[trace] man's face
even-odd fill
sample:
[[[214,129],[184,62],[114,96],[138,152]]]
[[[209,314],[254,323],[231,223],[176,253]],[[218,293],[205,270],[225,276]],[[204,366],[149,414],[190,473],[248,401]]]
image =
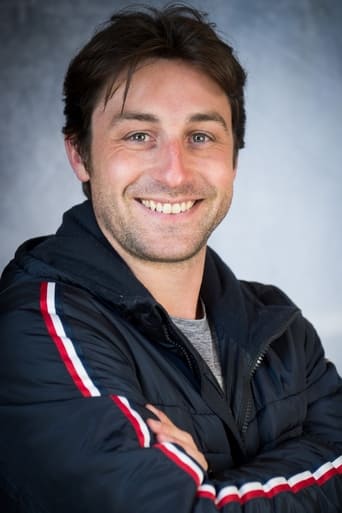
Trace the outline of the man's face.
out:
[[[181,61],[158,59],[144,64],[134,73],[122,113],[124,82],[120,83],[119,87],[104,108],[103,101],[99,102],[92,115],[91,169],[78,175],[84,180],[90,177],[93,207],[99,226],[110,243],[121,255],[151,261],[168,262],[185,261],[204,249],[209,235],[225,216],[231,203],[235,171],[233,167],[233,140],[230,105],[226,96],[219,86],[203,73]]]

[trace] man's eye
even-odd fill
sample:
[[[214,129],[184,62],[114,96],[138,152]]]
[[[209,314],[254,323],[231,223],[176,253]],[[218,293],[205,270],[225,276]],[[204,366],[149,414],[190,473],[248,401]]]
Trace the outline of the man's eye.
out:
[[[134,142],[145,142],[149,141],[149,136],[147,133],[141,132],[137,132],[127,136],[127,139]]]
[[[204,143],[211,140],[211,139],[207,134],[203,133],[195,133],[191,135],[191,138],[192,142],[197,143]]]

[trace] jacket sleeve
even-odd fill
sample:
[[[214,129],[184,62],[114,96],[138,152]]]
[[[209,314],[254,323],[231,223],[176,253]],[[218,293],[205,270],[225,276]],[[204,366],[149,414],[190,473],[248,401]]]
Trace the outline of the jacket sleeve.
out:
[[[99,343],[102,335],[80,299],[75,309],[69,308],[69,319],[64,318],[55,283],[34,284],[24,292],[9,293],[1,304],[0,429],[0,501],[12,501],[13,511],[55,513],[65,512],[80,513],[147,513],[209,513],[219,510],[223,513],[272,513],[337,512],[341,503],[342,490],[341,477],[342,460],[337,452],[341,447],[341,401],[338,397],[338,381],[331,366],[327,366],[320,356],[313,357],[308,363],[312,383],[308,389],[311,404],[307,419],[307,431],[302,437],[275,448],[240,468],[227,470],[222,481],[211,481],[196,462],[174,443],[157,444],[146,423],[151,414],[145,407],[146,399],[141,393],[138,375],[133,372],[129,356],[118,350],[108,359],[104,353],[107,349]],[[98,357],[97,368],[105,367],[104,376],[115,369],[117,388],[113,389],[102,380],[98,383],[96,375],[88,365],[78,338],[81,332]],[[315,355],[319,346],[315,338]]]

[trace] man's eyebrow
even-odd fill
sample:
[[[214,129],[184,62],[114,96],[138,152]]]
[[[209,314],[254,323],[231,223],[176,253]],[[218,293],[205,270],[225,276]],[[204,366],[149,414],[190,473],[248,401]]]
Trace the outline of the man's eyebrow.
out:
[[[134,120],[138,121],[147,122],[158,123],[159,121],[158,117],[154,115],[149,113],[130,111],[123,111],[123,112],[113,117],[111,123],[113,125],[115,125],[123,121],[128,120]]]
[[[115,125],[126,120],[133,120],[145,122],[155,123],[159,123],[160,119],[156,116],[154,114],[135,111],[124,111],[119,114],[115,115],[112,119],[111,124]],[[224,118],[218,112],[215,111],[211,112],[201,112],[193,114],[187,119],[187,123],[200,122],[217,122],[222,125],[225,130],[228,131],[228,127],[226,122]]]
[[[188,120],[190,122],[213,122],[211,121],[217,122],[222,125],[225,130],[228,131],[228,127],[226,122],[224,118],[218,112],[212,111],[214,112],[197,113],[190,116]]]

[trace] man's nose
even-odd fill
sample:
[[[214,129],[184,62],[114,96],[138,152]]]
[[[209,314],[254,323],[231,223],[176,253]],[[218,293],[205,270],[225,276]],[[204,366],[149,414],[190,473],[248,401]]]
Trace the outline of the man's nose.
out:
[[[157,166],[158,179],[170,187],[176,187],[181,185],[189,178],[189,170],[187,165],[188,161],[186,150],[183,146],[181,141],[175,140],[168,140],[163,143],[160,154],[160,160]]]

